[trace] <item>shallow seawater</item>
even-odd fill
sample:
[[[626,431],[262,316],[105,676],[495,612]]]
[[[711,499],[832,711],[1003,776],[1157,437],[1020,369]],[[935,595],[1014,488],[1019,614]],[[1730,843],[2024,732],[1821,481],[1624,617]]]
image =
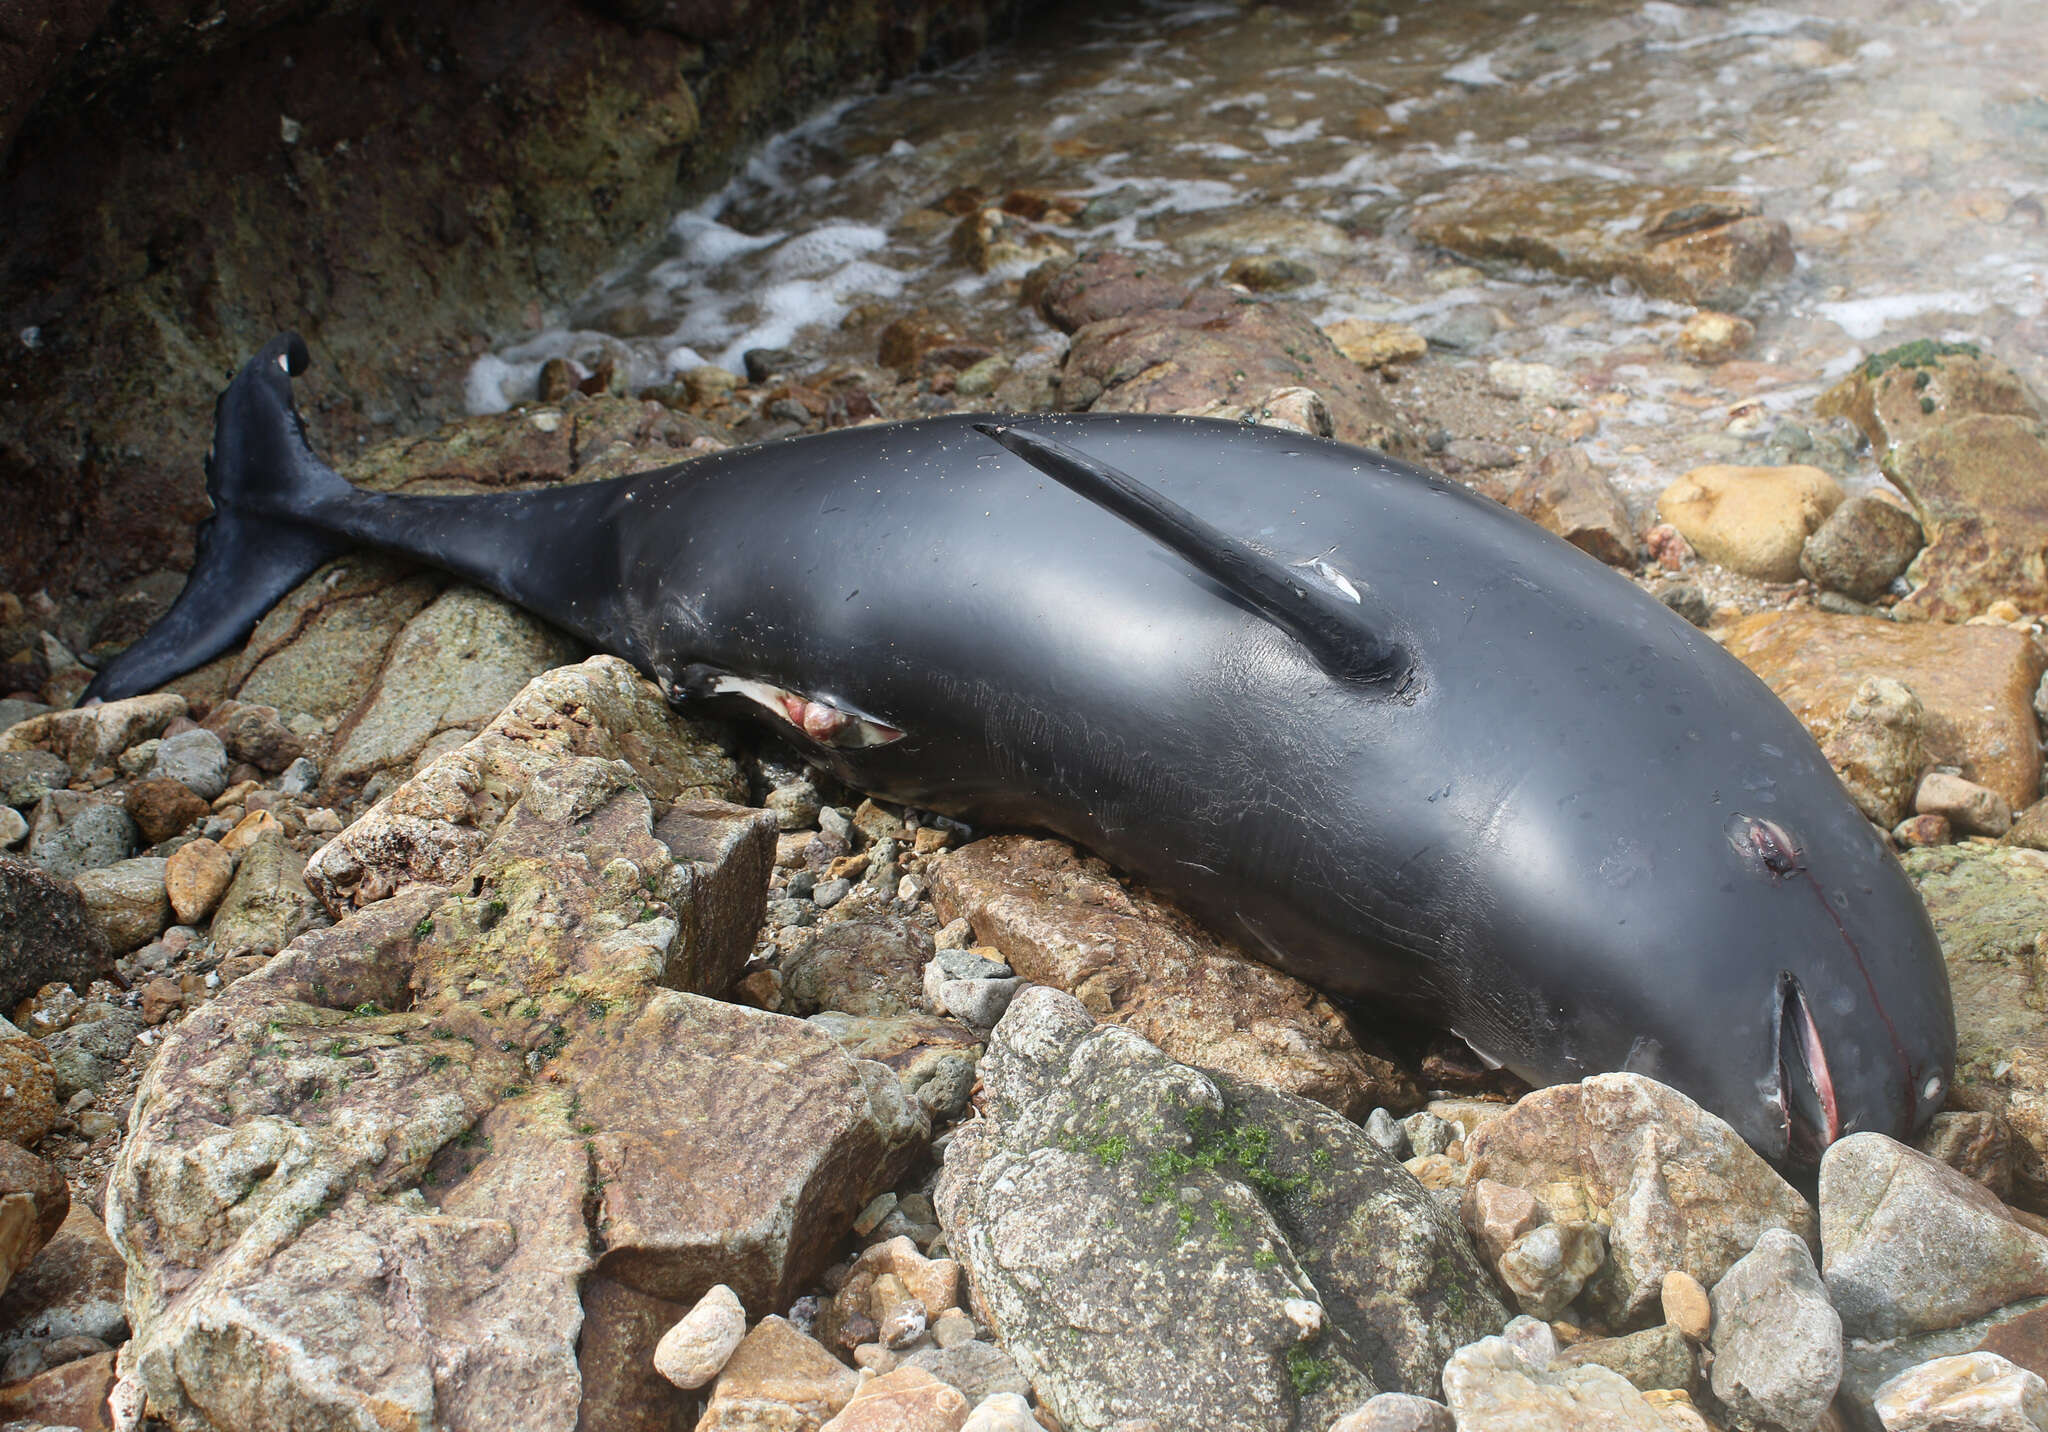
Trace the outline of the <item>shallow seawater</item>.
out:
[[[2037,0],[1814,0],[1801,4],[1450,0],[1263,6],[1157,1],[1067,14],[972,62],[833,107],[765,145],[723,191],[677,217],[660,247],[601,277],[563,324],[482,358],[471,375],[471,406],[484,411],[529,398],[542,360],[567,355],[589,367],[609,351],[642,387],[704,361],[739,370],[747,348],[787,347],[820,361],[874,361],[876,327],[892,315],[927,308],[1026,364],[1055,362],[1065,340],[1017,300],[1023,266],[980,275],[951,253],[943,197],[969,187],[993,201],[1020,187],[1095,201],[1076,221],[1046,228],[1061,245],[1156,254],[1163,268],[1199,279],[1244,253],[1282,253],[1313,268],[1314,282],[1293,291],[1323,321],[1356,315],[1441,330],[1459,310],[1483,309],[1482,342],[1438,356],[1482,376],[1493,360],[1541,361],[1565,370],[1571,391],[1534,430],[1565,423],[1635,502],[1700,460],[1785,461],[1818,450],[1852,480],[1870,480],[1875,467],[1833,440],[1805,449],[1813,396],[1865,355],[1918,336],[1981,343],[2048,388],[2048,33]],[[1703,368],[1670,348],[1687,306],[1529,272],[1483,274],[1408,237],[1411,218],[1452,182],[1484,172],[1536,179],[1579,175],[1743,190],[1791,227],[1798,267],[1749,306],[1758,337],[1739,362]]]

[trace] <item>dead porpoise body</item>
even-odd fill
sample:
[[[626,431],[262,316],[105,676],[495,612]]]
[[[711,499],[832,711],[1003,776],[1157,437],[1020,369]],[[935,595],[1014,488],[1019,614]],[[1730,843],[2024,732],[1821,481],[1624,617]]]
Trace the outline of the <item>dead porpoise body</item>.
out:
[[[1943,1104],[1956,1046],[1945,965],[1918,896],[1799,723],[1747,669],[1644,592],[1511,512],[1375,453],[1286,431],[1167,416],[954,417],[863,427],[726,452],[627,479],[505,495],[400,498],[356,491],[313,456],[290,403],[304,345],[282,336],[253,359],[221,397],[199,560],[173,611],[101,673],[88,695],[144,692],[237,643],[269,605],[333,553],[368,544],[456,572],[635,663],[691,708],[759,716],[853,787],[983,824],[1039,827],[1093,849],[1273,963],[1335,995],[1388,1002],[1448,1027],[1537,1085],[1630,1067],[1687,1091],[1771,1158],[1809,1163],[1833,1136],[1862,1129],[1911,1138]]]

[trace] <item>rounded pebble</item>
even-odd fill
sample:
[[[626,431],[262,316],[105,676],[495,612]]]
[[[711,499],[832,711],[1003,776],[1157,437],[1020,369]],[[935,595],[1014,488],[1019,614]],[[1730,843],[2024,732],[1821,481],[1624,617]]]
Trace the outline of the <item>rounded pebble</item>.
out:
[[[696,1305],[661,1338],[654,1353],[654,1367],[664,1378],[677,1387],[689,1391],[705,1385],[721,1371],[746,1334],[746,1311],[731,1287],[717,1283],[699,1300]]]

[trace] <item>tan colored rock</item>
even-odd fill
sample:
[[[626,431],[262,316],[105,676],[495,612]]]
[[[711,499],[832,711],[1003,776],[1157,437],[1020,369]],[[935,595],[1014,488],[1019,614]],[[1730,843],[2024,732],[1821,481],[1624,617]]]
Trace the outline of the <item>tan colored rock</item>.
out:
[[[69,1337],[94,1337],[114,1345],[125,1337],[126,1322],[124,1310],[125,1266],[96,1214],[81,1201],[71,1203],[59,1227],[30,1262],[15,1275],[0,1303],[0,1360],[10,1356],[24,1346]]]
[[[958,1432],[969,1416],[969,1402],[958,1390],[916,1367],[905,1366],[864,1383],[839,1414],[826,1424],[822,1432]]]
[[[899,1236],[865,1249],[820,1318],[819,1335],[828,1346],[843,1343],[845,1330],[863,1317],[879,1326],[888,1315],[893,1304],[906,1297],[916,1299],[930,1319],[961,1305],[961,1266],[952,1259],[927,1259],[908,1236]],[[885,1285],[884,1280],[893,1281],[893,1289]]]
[[[1720,309],[1739,307],[1757,288],[1790,272],[1793,261],[1789,232],[1783,222],[1763,217],[1754,198],[1734,193],[1677,186],[1640,185],[1581,177],[1544,181],[1487,176],[1453,186],[1443,201],[1417,212],[1415,238],[1481,261],[1523,263],[1596,282],[1622,277],[1652,296]]]
[[[216,908],[234,877],[234,857],[215,841],[202,837],[183,845],[167,859],[164,876],[166,893],[178,921],[190,925],[204,920]]]
[[[1873,1401],[1874,1409],[1887,1432],[2037,1432],[2048,1425],[2048,1381],[1992,1353],[1979,1352],[1935,1359],[1906,1370],[1878,1388]]]
[[[1495,1263],[1522,1237],[1534,1229],[1542,1216],[1533,1194],[1525,1189],[1487,1179],[1479,1179],[1465,1183],[1461,1203],[1461,1214],[1465,1225],[1490,1263]]]
[[[653,1356],[656,1370],[679,1389],[693,1390],[716,1378],[746,1336],[746,1313],[736,1294],[723,1283],[714,1285],[681,1320],[663,1334]]]
[[[1714,464],[1695,468],[1663,490],[1658,499],[1657,516],[1677,529],[1703,559],[1770,582],[1792,582],[1800,576],[1799,559],[1806,540],[1845,499],[1846,493],[1831,476],[1817,468],[1805,466],[1749,467]]]
[[[1927,762],[1955,767],[1967,778],[1998,792],[2016,810],[2032,802],[2040,786],[2040,760],[2032,700],[2048,661],[2048,653],[2024,634],[1994,626],[1958,627],[1801,611],[1762,613],[1738,623],[1728,635],[1725,647],[1763,678],[1825,747],[1866,678],[1885,677],[1904,683],[1919,699],[1925,711],[1925,755]]]
[[[1681,1269],[1672,1269],[1665,1273],[1660,1285],[1660,1302],[1665,1321],[1695,1343],[1705,1342],[1711,1331],[1711,1306],[1707,1291],[1698,1279]]]
[[[248,813],[220,839],[220,846],[232,855],[240,855],[262,837],[268,835],[282,838],[283,826],[269,810],[257,810]]]
[[[1444,1396],[1461,1432],[1670,1432],[1661,1414],[1622,1375],[1602,1366],[1536,1366],[1502,1337],[1487,1337],[1460,1349],[1443,1369]]]
[[[999,835],[946,855],[930,866],[933,903],[942,920],[968,919],[979,942],[995,947],[1019,977],[1074,993],[1097,1019],[1126,1026],[1173,1056],[1319,1101],[1358,1120],[1377,1106],[1407,1108],[1421,1102],[1411,1080],[1393,1061],[1363,1048],[1340,1012],[1313,989],[1221,942],[1171,906],[1140,891],[1127,891],[1100,861],[1080,856],[1063,842]]]
[[[860,1376],[782,1318],[770,1315],[754,1327],[722,1371],[695,1432],[816,1432],[843,1409],[862,1385]]]
[[[116,1380],[115,1353],[103,1352],[59,1365],[24,1381],[0,1387],[0,1418],[21,1425],[68,1428],[81,1432],[113,1432],[107,1404]]]
[[[142,741],[158,737],[171,721],[187,714],[185,699],[169,693],[157,693],[76,709],[49,712],[15,724],[0,733],[0,752],[42,750],[63,759],[76,775],[113,764],[122,752]]]
[[[1874,356],[1820,400],[1821,414],[1849,416],[1868,435],[1888,478],[1910,499],[1928,542],[1907,574],[1916,587],[1900,609],[1936,620],[1961,621],[2006,598],[2034,610],[2048,603],[2048,406],[2008,367],[1973,346],[1919,340]]]
[[[490,839],[448,886],[420,885],[307,935],[175,1026],[143,1083],[107,1196],[108,1228],[128,1259],[132,1342],[124,1360],[158,1414],[179,1428],[274,1425],[300,1415],[449,1429],[569,1429],[619,1415],[625,1372],[651,1377],[658,1336],[703,1289],[721,1281],[755,1306],[784,1306],[821,1268],[855,1212],[895,1178],[924,1131],[887,1069],[850,1060],[821,1028],[683,992],[701,972],[680,950],[691,899],[720,875],[677,860],[656,835],[650,788],[681,789],[695,749],[681,722],[595,733],[616,690],[613,664],[552,674],[558,706],[527,706],[529,721],[584,725],[592,744],[633,744],[641,764],[565,753],[528,772],[510,809],[492,812]],[[768,831],[759,812],[734,810],[733,821],[762,831],[753,869],[764,873]],[[749,946],[752,927],[718,933],[722,945]]]
[[[0,1153],[6,1145],[31,1146],[48,1133],[58,1117],[53,1062],[49,1050],[39,1039],[29,1036],[5,1019],[0,1017],[0,1142]]]
[[[1617,1328],[1640,1325],[1659,1310],[1664,1274],[1678,1268],[1706,1286],[1716,1281],[1771,1227],[1785,1227],[1811,1242],[1818,1228],[1812,1208],[1723,1122],[1671,1088],[1634,1074],[1607,1074],[1534,1092],[1468,1140],[1471,1179],[1488,1179],[1530,1190],[1552,1222],[1592,1221],[1607,1224],[1610,1258],[1587,1283],[1585,1296]]]
[[[1617,567],[1634,567],[1638,557],[1636,537],[1626,507],[1604,477],[1580,448],[1564,448],[1538,459],[1505,499],[1508,506],[1601,561]]]
[[[1072,256],[1072,250],[1051,235],[1023,218],[991,207],[970,213],[958,220],[949,241],[953,256],[983,274],[1001,270],[1020,276],[1022,271],[1050,259]]]
[[[1428,341],[1410,325],[1357,318],[1343,318],[1323,326],[1323,331],[1342,354],[1367,370],[1423,358],[1428,352]]]
[[[1858,806],[1870,820],[1887,828],[1897,825],[1912,808],[1922,772],[1926,765],[1926,710],[1916,694],[1902,682],[1886,677],[1869,677],[1861,683],[1843,711],[1840,721],[1828,730],[1821,743],[1823,753]]]
[[[1917,814],[1944,817],[1958,833],[2000,837],[2010,831],[2013,821],[2012,806],[1994,790],[1947,772],[1931,771],[1921,778],[1913,800]]]
[[[166,859],[151,857],[137,857],[81,872],[74,879],[89,916],[105,936],[110,949],[119,956],[148,943],[171,923],[172,909],[165,888]]]
[[[449,883],[469,867],[535,773],[567,755],[626,761],[643,780],[652,799],[664,805],[684,799],[740,799],[745,791],[737,767],[700,724],[674,719],[657,688],[616,657],[600,657],[536,677],[479,736],[403,783],[309,860],[305,879],[332,914],[375,902],[412,883]]]
[[[1751,321],[1737,316],[1704,309],[1692,315],[1683,326],[1676,340],[1677,347],[1684,356],[1693,361],[1705,364],[1723,363],[1739,355],[1753,339],[1755,330]]]

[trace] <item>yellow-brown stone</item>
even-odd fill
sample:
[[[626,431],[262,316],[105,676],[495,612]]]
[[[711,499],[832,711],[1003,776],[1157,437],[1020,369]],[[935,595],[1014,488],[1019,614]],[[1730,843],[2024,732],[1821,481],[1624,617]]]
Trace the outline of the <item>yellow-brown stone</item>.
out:
[[[1664,490],[1657,503],[1658,517],[1678,529],[1703,559],[1770,582],[1792,582],[1800,576],[1799,557],[1806,540],[1846,498],[1842,487],[1826,473],[1810,466],[1752,467],[1715,464],[1693,469]]]

